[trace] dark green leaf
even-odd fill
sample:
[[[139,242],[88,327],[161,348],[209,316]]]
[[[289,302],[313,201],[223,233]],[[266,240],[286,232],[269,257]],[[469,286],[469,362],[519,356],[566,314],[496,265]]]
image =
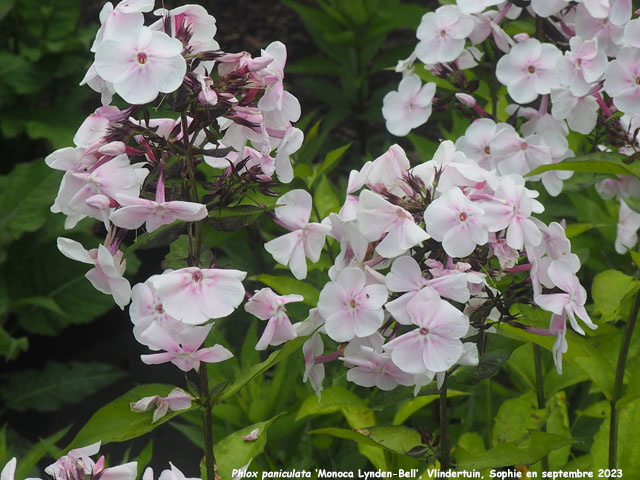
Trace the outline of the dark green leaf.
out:
[[[61,363],[49,362],[42,371],[28,370],[11,374],[3,386],[0,396],[8,408],[19,411],[30,409],[42,412],[53,412],[63,405],[77,402],[124,376],[123,372],[110,365],[100,363],[80,362]]]
[[[65,436],[70,427],[67,427],[44,439],[42,439],[35,445],[24,455],[18,460],[15,476],[16,479],[22,479],[28,476],[30,472],[47,453],[51,445],[53,445]]]
[[[263,213],[270,210],[275,207],[261,207],[250,205],[239,205],[235,207],[213,208],[209,211],[209,215],[207,220],[215,229],[227,232],[236,232],[244,229],[255,222]]]
[[[186,230],[188,223],[181,221],[176,221],[171,224],[165,225],[152,232],[147,232],[139,235],[131,245],[124,249],[124,255],[127,256],[132,252],[139,249],[142,250],[166,246],[177,240],[182,233]]]
[[[21,351],[26,351],[28,348],[28,341],[27,337],[21,337],[17,338],[11,337],[0,325],[0,356],[5,357],[6,361],[14,360],[19,355]]]
[[[618,153],[610,152],[598,152],[578,157],[570,158],[561,162],[557,163],[540,166],[530,172],[526,176],[531,176],[540,174],[550,170],[559,170],[598,173],[616,175],[614,174],[632,175],[640,178],[640,167],[635,160],[628,164],[630,157]]]

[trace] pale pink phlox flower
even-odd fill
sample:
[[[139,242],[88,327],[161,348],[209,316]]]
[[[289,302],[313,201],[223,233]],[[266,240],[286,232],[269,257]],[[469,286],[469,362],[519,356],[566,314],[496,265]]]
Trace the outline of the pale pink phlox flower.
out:
[[[391,356],[388,352],[382,352],[382,344],[377,348],[365,345],[354,345],[355,348],[348,348],[352,345],[350,343],[341,359],[349,369],[347,372],[347,380],[363,387],[373,387],[375,386],[384,391],[388,391],[393,389],[400,385],[408,386],[414,384],[413,376],[406,373],[399,369],[392,361]]]
[[[164,309],[162,302],[155,291],[151,283],[148,279],[146,283],[138,283],[132,288],[131,297],[131,304],[129,309],[130,319],[134,325],[133,334],[137,341],[153,350],[159,348],[152,345],[145,343],[141,335],[151,324],[156,323],[162,326],[164,330],[172,334],[176,334],[182,330],[182,323],[168,314]]]
[[[305,371],[303,377],[303,382],[305,383],[309,381],[319,400],[321,399],[321,393],[323,389],[322,383],[325,376],[325,367],[323,363],[316,363],[315,359],[323,354],[324,348],[323,340],[318,332],[316,332],[304,343],[302,349],[304,357],[305,367]]]
[[[273,60],[267,64],[261,72],[262,78],[266,86],[264,93],[258,102],[258,107],[265,111],[276,110],[282,110],[285,93],[283,84],[284,74],[284,70],[287,58],[287,51],[286,46],[281,42],[277,41],[269,44],[266,48],[261,51],[261,57],[270,58]]]
[[[525,328],[528,332],[546,336],[555,336],[556,339],[552,348],[552,352],[557,371],[559,375],[562,374],[562,355],[568,351],[568,344],[566,340],[566,312],[560,315],[552,314],[549,327],[548,329],[543,329],[532,327]]]
[[[524,42],[514,45],[509,54],[500,58],[496,68],[496,76],[501,83],[506,86],[511,97],[517,102],[522,104],[534,101],[539,94],[548,94],[551,88],[558,87],[559,83],[558,71],[556,65],[562,54],[553,44],[547,43],[542,44],[536,39],[530,39]]]
[[[492,140],[490,146],[492,154],[496,159],[500,159],[497,165],[497,168],[501,175],[514,174],[524,175],[539,166],[551,163],[551,155],[549,147],[536,140],[537,135],[531,135],[525,138],[520,137],[513,127],[506,127],[500,130]]]
[[[109,213],[109,208],[98,208],[86,201],[90,198],[100,194],[114,200],[117,194],[121,193],[133,196],[138,196],[143,182],[150,171],[137,165],[132,165],[126,153],[110,159],[105,159],[86,171],[67,171],[60,186],[57,196],[50,210],[55,213],[61,212],[69,217],[64,228],[73,228],[77,222],[86,216],[90,216],[103,221],[105,213]]]
[[[567,6],[569,0],[531,0],[531,7],[535,13],[539,16],[544,17],[548,17],[557,14],[561,10]]]
[[[573,20],[576,35],[584,39],[597,39],[599,48],[602,48],[608,57],[615,57],[620,49],[620,45],[624,38],[624,29],[622,25],[617,25],[611,21],[609,17],[598,18],[591,15],[584,4],[578,4],[576,8]]]
[[[353,195],[365,185],[372,162],[369,161],[364,164],[360,170],[351,170],[349,176],[345,202],[338,213],[341,219],[346,222],[347,221],[356,220],[357,209],[359,201],[359,196]]]
[[[387,130],[394,135],[399,136],[405,136],[413,129],[427,122],[432,112],[432,102],[436,89],[436,84],[431,82],[427,83],[423,85],[420,79],[417,75],[412,74],[406,76],[401,80],[397,91],[391,91],[387,93],[383,99],[382,113],[385,120]]]
[[[575,96],[568,87],[563,88],[556,88],[551,90],[552,116],[560,121],[566,119],[570,129],[579,133],[588,134],[592,132],[596,125],[597,121],[597,113],[599,108],[596,100],[592,95],[579,96]]]
[[[118,250],[114,255],[104,245],[100,245],[98,249],[94,249],[87,251],[79,242],[63,237],[58,237],[57,242],[58,248],[62,254],[71,259],[95,266],[84,275],[97,290],[103,293],[112,295],[115,302],[122,310],[129,303],[131,292],[131,288],[128,280],[122,276],[126,268],[126,262],[123,258],[122,252]]]
[[[131,32],[127,37],[107,40],[101,43],[96,52],[95,66],[98,73],[105,81],[112,82],[115,90],[126,102],[138,105],[152,102],[160,93],[170,93],[174,91],[182,84],[186,69],[186,61],[182,55],[183,45],[179,40],[170,37],[163,32],[153,31],[147,27],[141,27]]]
[[[195,222],[207,218],[208,212],[205,205],[199,203],[183,201],[165,201],[164,177],[161,173],[158,179],[155,201],[120,193],[116,194],[116,200],[121,206],[108,216],[112,223],[120,227],[132,230],[141,227],[144,222],[147,232],[152,232],[164,225],[170,224],[176,220],[181,220],[189,222]]]
[[[379,195],[368,190],[363,190],[360,195],[356,217],[360,231],[366,240],[373,242],[382,239],[376,247],[376,253],[385,258],[392,258],[400,255],[431,237],[416,224],[411,214],[401,207],[392,204]]]
[[[504,53],[508,53],[515,42],[494,20],[499,14],[499,12],[492,10],[479,15],[474,15],[474,29],[469,35],[470,41],[475,45],[479,44],[485,41],[489,35],[491,35],[498,48]]]
[[[640,48],[640,18],[637,18],[630,21],[625,25],[624,34],[624,42],[630,46],[637,48]]]
[[[627,250],[635,248],[638,241],[638,237],[637,233],[640,228],[640,213],[628,207],[628,206],[622,197],[619,201],[619,214],[615,244],[616,253],[625,254]]]
[[[105,462],[105,457],[101,456],[96,463],[89,456],[97,454],[100,448],[101,443],[99,441],[88,446],[71,450],[65,455],[52,464],[45,468],[45,473],[57,480],[73,480],[78,478],[78,470],[83,471],[85,475],[106,480],[135,480],[137,473],[137,462],[132,462],[108,468],[104,468]]]
[[[290,183],[293,179],[294,175],[290,157],[292,155],[300,149],[304,140],[304,134],[300,129],[289,126],[286,130],[282,138],[277,144],[277,149],[274,161],[275,167],[275,172],[280,182],[285,183]]]
[[[94,91],[101,94],[101,102],[103,105],[107,105],[111,103],[113,96],[116,92],[112,82],[105,81],[98,73],[94,62],[89,68],[79,84],[80,86],[87,85]]]
[[[367,169],[366,179],[365,182],[370,189],[381,194],[386,191],[398,196],[404,196],[404,191],[402,187],[404,184],[404,178],[410,166],[409,161],[405,152],[399,145],[394,144],[384,153],[373,161]]]
[[[46,164],[51,168],[67,172],[82,172],[95,165],[98,160],[96,156],[88,154],[85,148],[79,147],[64,147],[49,154],[45,159]]]
[[[551,163],[558,163],[565,159],[570,158],[575,156],[573,151],[569,147],[568,141],[558,130],[548,130],[538,135],[528,137],[528,141],[529,145],[548,148],[551,160]],[[563,181],[573,177],[573,172],[569,171],[556,170],[552,170],[543,173],[539,176],[533,176],[528,179],[534,181],[540,178],[544,187],[550,195],[554,197],[560,194],[563,188]]]
[[[161,275],[155,275],[148,280],[154,288],[163,305],[164,310],[170,315],[183,323],[192,325],[205,323],[208,319],[227,317],[243,302],[245,292],[242,282],[246,276],[246,272],[230,269],[221,269],[217,268],[201,269],[197,267],[186,267],[175,271],[166,271]]]
[[[145,397],[135,402],[131,402],[130,407],[133,412],[143,412],[155,409],[153,414],[152,423],[155,423],[166,415],[169,411],[176,411],[185,410],[191,408],[192,396],[180,388],[174,388],[166,397],[156,396]]]
[[[291,232],[265,243],[264,247],[278,263],[288,266],[295,277],[300,280],[306,278],[307,272],[306,257],[315,263],[319,260],[326,236],[331,230],[331,226],[318,223],[309,222],[313,201],[311,195],[304,190],[296,189],[288,192],[277,200],[278,207],[274,211],[276,222]]]
[[[88,149],[90,154],[92,149],[96,149],[96,143],[103,144],[103,139],[107,134],[108,129],[114,122],[125,119],[126,112],[123,112],[114,106],[107,105],[98,108],[84,120],[74,136],[73,141],[77,146]]]
[[[640,113],[640,49],[629,47],[622,48],[616,58],[610,62],[606,70],[604,88],[608,95],[612,97],[615,105],[618,109],[626,113]]]
[[[413,323],[418,327],[390,341],[384,346],[385,350],[390,351],[393,362],[404,372],[412,374],[419,374],[429,372],[439,372],[447,370],[459,360],[464,351],[463,345],[460,339],[466,334],[469,324],[468,318],[464,314],[447,302],[440,299],[439,295],[432,289],[422,289],[407,306],[408,311]]]
[[[468,199],[458,187],[452,187],[438,198],[429,204],[424,213],[425,224],[428,234],[436,240],[441,242],[446,253],[452,257],[465,257],[471,254],[477,245],[485,245],[488,239],[488,230],[489,226],[486,220],[483,208]]]
[[[496,190],[493,201],[482,202],[489,231],[496,232],[506,229],[506,241],[508,246],[517,250],[522,250],[525,245],[535,246],[541,243],[542,235],[535,223],[529,218],[533,212],[541,214],[544,210],[543,205],[534,198],[538,192],[526,189],[522,177],[512,176],[505,176],[500,178],[500,182]]]
[[[160,353],[141,355],[142,362],[148,365],[160,364],[170,362],[177,366],[181,370],[187,372],[193,369],[197,370],[201,362],[210,363],[217,363],[231,358],[233,354],[227,349],[221,345],[200,349],[212,327],[213,323],[202,326],[195,326],[183,324],[181,332],[171,334],[157,323],[154,323],[140,335],[144,341],[164,351]]]
[[[489,236],[488,245],[491,250],[492,255],[495,255],[499,262],[502,269],[514,267],[518,261],[521,253],[517,250],[509,246],[505,238],[496,236],[496,234],[490,231]]]
[[[265,350],[269,345],[276,346],[293,339],[297,336],[289,318],[286,313],[285,304],[304,301],[304,297],[300,295],[278,295],[269,288],[264,288],[255,292],[254,294],[244,306],[245,310],[251,314],[262,320],[268,320],[268,323],[261,337],[255,347],[256,350]]]
[[[431,186],[435,180],[436,172],[440,172],[437,184],[436,192],[444,192],[455,186],[457,187],[474,186],[487,180],[488,179],[487,172],[474,161],[467,158],[463,151],[458,151],[451,140],[441,142],[432,159],[417,166],[411,169],[411,173],[421,178],[426,185]]]
[[[498,5],[504,1],[502,0],[457,0],[456,3],[460,11],[464,14],[475,14],[480,13],[484,10],[489,7]]]
[[[404,325],[410,325],[412,322],[407,310],[407,304],[424,288],[433,288],[440,296],[464,303],[469,300],[470,294],[467,285],[467,274],[453,271],[440,277],[425,279],[419,265],[411,256],[403,256],[396,259],[392,265],[390,272],[386,276],[386,286],[391,292],[406,293],[391,301],[386,303],[385,307],[392,315],[397,322]]]
[[[604,73],[608,63],[607,57],[604,51],[598,48],[598,44],[596,39],[584,40],[577,36],[570,38],[570,48],[558,62],[558,67],[560,74],[560,80],[563,85],[568,86],[574,95],[580,97],[587,95],[595,82],[599,81]]]
[[[188,4],[169,10],[161,8],[154,11],[154,15],[164,17],[155,22],[149,27],[153,30],[161,31],[174,38],[180,29],[188,29],[190,36],[188,46],[192,52],[198,52],[208,50],[219,50],[219,44],[213,38],[217,32],[216,19],[211,15],[207,11],[203,6],[196,4]],[[170,31],[165,32],[165,23],[164,19],[167,15],[171,19],[170,26]]]
[[[558,315],[565,313],[568,315],[572,328],[579,334],[584,335],[584,330],[579,326],[575,317],[578,316],[590,329],[596,329],[597,327],[591,320],[584,307],[587,297],[586,290],[580,284],[578,279],[567,262],[560,260],[553,260],[547,270],[548,276],[556,286],[566,293],[540,294],[534,297],[536,304],[546,310]]]
[[[354,261],[361,263],[363,262],[368,249],[369,243],[361,234],[356,220],[347,221],[343,221],[337,213],[331,213],[328,218],[328,222],[331,226],[331,231],[329,235],[340,243],[340,251],[334,262],[334,267],[339,271],[348,266]]]
[[[218,97],[216,91],[211,88],[213,84],[213,80],[208,76],[200,74],[197,74],[197,78],[200,84],[201,89],[198,95],[198,99],[200,103],[204,105],[208,105],[212,106],[217,105],[218,101]]]
[[[366,277],[363,271],[353,266],[342,270],[338,275],[336,281],[327,283],[321,292],[318,302],[318,311],[325,320],[325,328],[328,335],[334,340],[340,342],[350,341],[355,337],[365,337],[373,333],[383,325],[384,317],[383,306],[387,300],[388,294],[386,287],[380,284],[366,284]]]
[[[631,197],[636,198],[640,198],[640,179],[630,175],[618,175],[617,178],[606,178],[596,184],[595,188],[599,195],[604,199],[610,199],[615,197],[620,198],[627,198]]]
[[[515,115],[519,118],[523,118],[527,120],[519,127],[520,134],[525,137],[532,135],[545,133],[552,130],[556,133],[560,133],[565,136],[568,135],[569,131],[565,123],[555,118],[548,111],[549,95],[543,95],[538,108],[526,107],[516,104],[510,104],[505,108],[505,112],[510,115]]]
[[[623,26],[630,20],[632,12],[632,0],[583,0],[584,6],[592,17],[603,19],[607,18],[615,25]]]
[[[488,118],[482,118],[473,121],[470,126],[466,129],[464,136],[458,138],[455,143],[456,149],[464,153],[468,158],[473,160],[482,168],[490,170],[496,167],[497,161],[493,156],[490,146],[491,141],[502,127],[503,124],[497,124],[492,120]]]
[[[466,37],[470,35],[475,25],[471,16],[461,13],[457,6],[446,5],[424,15],[415,35],[420,41],[417,45],[415,51],[418,58],[425,64],[432,64],[450,62],[456,59],[463,51]]]
[[[143,12],[148,12],[153,9],[155,0],[123,0],[114,7],[111,2],[107,2],[99,13],[99,17],[101,24],[90,50],[95,53],[104,40],[108,40],[121,38],[129,35],[131,31],[143,26],[144,22],[144,17]]]

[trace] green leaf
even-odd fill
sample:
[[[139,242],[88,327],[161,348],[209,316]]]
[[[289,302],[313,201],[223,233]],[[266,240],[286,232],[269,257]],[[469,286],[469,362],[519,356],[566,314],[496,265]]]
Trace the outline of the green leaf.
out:
[[[187,222],[180,221],[176,221],[170,224],[165,225],[152,232],[147,232],[137,236],[134,243],[125,248],[123,252],[126,258],[131,252],[139,249],[142,250],[166,246],[177,240],[187,227]]]
[[[375,416],[366,403],[358,396],[354,393],[342,387],[332,387],[324,389],[320,401],[315,394],[307,398],[301,405],[296,417],[296,422],[308,416],[323,415],[338,412],[342,413],[352,428],[360,428],[375,425]]]
[[[518,442],[502,443],[483,453],[472,453],[459,446],[455,452],[455,456],[458,461],[458,468],[464,470],[480,470],[518,465],[530,465],[538,461],[550,452],[559,448],[576,443],[573,440],[549,433],[531,431],[525,440]]]
[[[18,165],[7,175],[0,177],[0,245],[19,238],[26,232],[33,232],[42,227],[51,213],[49,209],[54,200],[60,181],[60,172],[50,169],[42,160]]]
[[[11,374],[3,386],[0,396],[8,408],[18,411],[23,411],[30,409],[42,412],[53,412],[63,405],[77,402],[124,376],[123,372],[110,365],[100,363],[78,362],[63,363],[49,362],[42,371],[28,370]]]
[[[236,232],[244,229],[253,223],[264,213],[276,207],[261,207],[250,205],[239,205],[235,207],[211,208],[207,221],[215,228],[224,232]]]
[[[162,268],[176,270],[189,266],[188,260],[189,258],[189,237],[186,235],[181,235],[178,239],[171,243],[169,252],[162,261]],[[203,266],[208,266],[212,263],[213,255],[210,249],[204,248],[200,255],[199,264]]]
[[[331,151],[325,156],[325,158],[316,171],[314,179],[322,176],[323,174],[328,173],[334,168],[336,164],[350,147],[352,143],[349,143]]]
[[[313,199],[315,207],[317,208],[320,218],[317,220],[320,221],[331,213],[339,211],[341,204],[335,191],[334,187],[326,175],[323,175],[315,190]]]
[[[159,384],[147,384],[138,386],[98,410],[81,429],[66,450],[85,446],[100,441],[104,444],[124,441],[139,437],[149,432],[183,412],[170,412],[155,423],[152,423],[153,412],[133,412],[130,407],[130,403],[135,402],[144,397],[153,396],[167,396],[175,387],[171,385]]]
[[[282,295],[293,294],[298,294],[304,296],[304,303],[311,306],[316,306],[319,298],[319,291],[309,283],[289,277],[283,276],[277,276],[266,274],[261,274],[254,276],[248,278],[251,280],[257,280],[270,287],[277,293]]]
[[[546,431],[566,438],[571,438],[571,434],[567,406],[566,396],[564,392],[559,392],[551,397],[550,401],[546,402],[549,413],[546,424]],[[569,461],[572,446],[568,445],[552,451],[549,455],[549,465],[551,470],[559,470]]]
[[[27,351],[28,347],[28,341],[27,337],[23,337],[15,338],[8,334],[0,324],[0,355],[6,358],[7,361],[13,360],[18,357],[21,351]]]
[[[11,311],[24,306],[33,306],[42,308],[50,311],[57,314],[64,315],[64,313],[57,303],[52,298],[37,296],[33,297],[21,298],[11,302],[10,307]]]
[[[408,453],[414,449],[423,447],[420,434],[416,430],[402,426],[373,426],[369,427],[352,430],[332,427],[313,430],[308,433],[316,435],[323,434],[355,441],[366,446],[381,448],[397,454],[412,456]]]
[[[153,453],[153,440],[150,440],[138,455],[138,456],[132,460],[137,462],[137,468],[138,478],[141,478],[144,471],[147,466],[151,461]]]
[[[418,135],[413,133],[409,133],[408,138],[412,143],[414,147],[418,153],[420,159],[424,162],[431,160],[433,156],[439,145],[439,143],[424,137]]]
[[[232,478],[232,471],[243,467],[263,451],[267,441],[267,432],[272,423],[282,414],[280,414],[266,421],[256,423],[237,431],[217,442],[214,447],[214,452],[217,463],[218,472],[223,479],[228,478]],[[242,439],[255,429],[259,430],[258,438],[254,441],[249,441]]]
[[[552,170],[559,170],[583,172],[608,174],[613,175],[619,174],[640,177],[640,166],[635,162],[627,163],[630,157],[618,153],[610,152],[598,152],[568,159],[557,163],[539,166],[524,176],[526,177],[537,175]]]
[[[636,279],[617,270],[608,270],[599,273],[594,277],[591,291],[594,303],[594,310],[602,315],[602,321],[606,322],[618,319],[625,297],[634,294],[640,288],[640,284]]]
[[[502,366],[510,357],[514,349],[518,347],[521,343],[498,336],[492,335],[487,337],[487,346],[485,352],[481,357],[478,365],[471,367],[462,367],[458,369],[452,377],[455,383],[461,385],[474,385],[498,372]]]
[[[79,3],[75,0],[41,0],[34,2],[21,2],[20,12],[30,33],[38,38],[46,38],[57,40],[64,38],[75,31],[79,15]]]
[[[247,369],[243,370],[236,376],[234,381],[224,389],[219,398],[220,401],[227,399],[236,393],[257,376],[263,373],[274,366],[287,357],[301,348],[302,344],[306,341],[307,337],[299,337],[288,342],[280,349],[270,354],[268,358],[264,361]]]
[[[534,392],[528,392],[514,399],[507,400],[502,403],[496,415],[493,431],[493,440],[494,446],[500,443],[519,442],[523,440],[527,437],[530,430],[539,430],[545,423],[548,414],[544,409],[540,411],[537,407],[536,397]]]
[[[41,75],[36,66],[23,57],[6,52],[0,52],[0,84],[4,88],[10,87],[16,94],[23,95],[31,94],[41,89],[46,83],[47,79]]]
[[[398,408],[393,420],[393,425],[400,425],[412,415],[441,397],[438,395],[423,395],[406,401],[397,406]],[[450,398],[468,394],[469,393],[447,389],[447,397]]]

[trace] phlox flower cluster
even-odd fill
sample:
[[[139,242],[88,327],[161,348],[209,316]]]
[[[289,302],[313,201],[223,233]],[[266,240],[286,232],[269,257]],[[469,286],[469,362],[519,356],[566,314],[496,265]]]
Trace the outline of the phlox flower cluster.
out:
[[[304,346],[306,377],[320,396],[325,362],[340,359],[348,369],[347,379],[359,385],[389,390],[399,386],[414,386],[416,391],[436,378],[440,382],[459,365],[476,365],[479,357],[478,342],[500,322],[518,323],[508,312],[514,303],[532,303],[554,314],[549,329],[532,329],[539,334],[556,336],[555,356],[557,367],[561,372],[567,319],[576,333],[585,334],[579,322],[596,329],[585,310],[586,294],[576,275],[580,264],[560,223],[545,224],[532,215],[544,211],[537,192],[527,188],[519,172],[504,173],[482,166],[449,141],[442,142],[431,160],[412,167],[398,144],[360,170],[351,172],[346,202],[338,213],[332,213],[319,224],[309,224],[308,200],[306,192],[295,189],[277,202],[284,204],[276,210],[276,221],[288,229],[295,218],[303,231],[309,225],[322,225],[341,250],[329,272],[329,280],[320,293],[317,308],[312,309],[307,320],[293,327],[299,335],[311,335]],[[300,262],[311,259],[303,232],[290,241],[300,250]],[[264,245],[273,254],[272,245],[291,236],[291,232]],[[333,350],[325,354],[324,337],[330,338]],[[314,248],[321,248],[324,238],[309,240]]]
[[[58,238],[58,247],[66,257],[92,266],[86,276],[96,289],[111,296],[122,310],[131,302],[130,314],[135,338],[152,352],[141,357],[146,364],[172,363],[185,372],[199,368],[201,363],[223,362],[233,354],[222,345],[204,346],[213,324],[210,320],[229,316],[245,299],[244,272],[202,263],[194,250],[182,268],[168,269],[132,287],[125,277],[126,259],[124,245],[141,233],[149,234],[178,221],[194,243],[194,223],[205,221],[213,209],[222,208],[241,198],[250,190],[270,195],[276,179],[286,183],[293,179],[290,156],[300,148],[304,134],[292,124],[301,116],[298,100],[283,88],[284,72],[287,56],[286,48],[281,42],[273,42],[253,58],[248,52],[226,53],[215,42],[216,20],[200,5],[185,5],[172,10],[154,9],[154,0],[130,0],[106,4],[100,14],[100,28],[91,48],[96,57],[82,82],[101,94],[103,104],[83,122],[74,138],[75,146],[56,150],[45,159],[50,168],[65,171],[52,211],[66,214],[65,228],[71,229],[88,216],[102,222],[107,233],[103,243],[88,250],[73,238]],[[246,308],[270,324],[257,348],[276,345],[294,337],[293,327],[284,313],[284,303],[298,300],[296,295],[281,300],[264,292],[256,294]],[[165,398],[142,399],[132,407],[140,412],[157,406],[155,419],[187,402],[179,393]],[[292,219],[289,226],[303,230],[307,239],[313,238],[314,227]],[[110,104],[115,95],[131,105],[122,109]],[[171,111],[171,116],[151,118],[151,111]],[[198,191],[197,172],[208,178]],[[310,247],[305,249],[315,260],[320,253]],[[271,300],[276,303],[271,312],[266,306]],[[318,235],[329,228],[321,226]],[[155,19],[145,26],[146,19]]]
[[[456,141],[456,147],[483,167],[504,175],[514,173],[523,175],[538,167],[555,163],[574,156],[566,138],[571,131],[591,136],[594,149],[617,151],[628,156],[639,151],[637,129],[640,125],[640,19],[634,17],[631,0],[532,0],[527,8],[519,8],[516,2],[458,0],[455,5],[446,5],[424,15],[416,33],[418,41],[412,56],[398,63],[396,70],[404,75],[398,89],[385,96],[382,112],[389,132],[400,137],[428,121],[432,111],[446,108],[449,103],[459,101],[462,107],[472,109],[479,118],[470,124],[464,135]],[[496,81],[504,86],[513,103],[503,111],[485,111],[476,90],[478,82],[469,81],[462,71],[492,62]],[[616,196],[620,203],[616,249],[620,254],[636,245],[640,214],[631,208],[624,198],[637,197],[639,193],[612,186],[611,179],[606,179],[606,198]],[[527,180],[540,180],[550,195],[557,196],[572,172],[548,171]],[[523,32],[510,35],[505,32],[504,25],[527,16],[537,18],[536,39]],[[433,80],[423,84],[424,70],[451,83],[457,92],[455,96],[445,91],[437,91]],[[634,181],[621,177],[618,182],[627,183]]]

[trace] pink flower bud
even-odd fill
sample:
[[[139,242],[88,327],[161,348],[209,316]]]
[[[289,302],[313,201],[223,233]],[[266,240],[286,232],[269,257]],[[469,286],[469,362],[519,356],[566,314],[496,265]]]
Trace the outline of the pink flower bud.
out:
[[[523,33],[516,34],[513,38],[519,43],[523,42],[529,39],[530,37],[528,34],[523,32]]]
[[[458,100],[461,103],[466,106],[472,108],[476,105],[476,100],[470,95],[463,93],[456,93],[455,96]]]
[[[90,207],[95,208],[100,210],[107,209],[117,206],[116,205],[115,201],[104,195],[95,195],[87,198],[86,202]]]

